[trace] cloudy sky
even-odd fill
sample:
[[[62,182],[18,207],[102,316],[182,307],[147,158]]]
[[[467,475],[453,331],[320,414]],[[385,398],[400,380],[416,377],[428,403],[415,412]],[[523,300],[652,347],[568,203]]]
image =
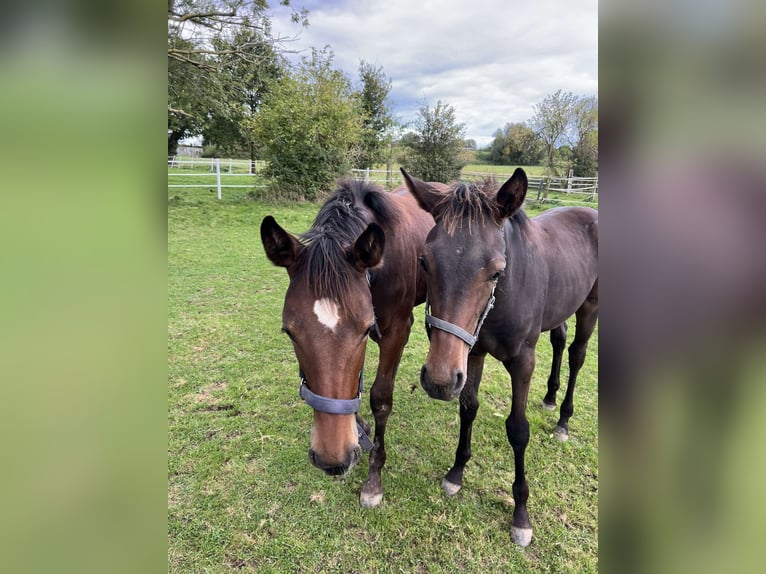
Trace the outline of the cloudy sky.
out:
[[[380,67],[392,82],[391,98],[395,116],[401,121],[412,121],[424,99],[432,107],[440,100],[455,107],[457,119],[466,125],[466,137],[476,140],[480,146],[490,143],[494,132],[509,122],[524,122],[532,117],[534,104],[559,89],[579,95],[597,95],[598,0],[536,0],[523,2],[508,0],[291,0],[296,7],[303,6],[309,10],[309,26],[299,31],[299,38],[287,45],[294,50],[331,46],[335,54],[335,64],[356,83],[360,59]],[[300,29],[289,21],[289,10],[274,7],[272,21],[275,34],[293,36]]]

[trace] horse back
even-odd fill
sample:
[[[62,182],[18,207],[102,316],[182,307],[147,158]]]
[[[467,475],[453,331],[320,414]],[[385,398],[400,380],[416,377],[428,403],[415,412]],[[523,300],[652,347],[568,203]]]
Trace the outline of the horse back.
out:
[[[568,207],[549,210],[530,220],[536,229],[533,235],[537,243],[536,248],[545,264],[545,302],[542,317],[541,331],[550,330],[574,314],[586,299],[596,283],[598,274],[598,212],[592,208],[582,207]]]

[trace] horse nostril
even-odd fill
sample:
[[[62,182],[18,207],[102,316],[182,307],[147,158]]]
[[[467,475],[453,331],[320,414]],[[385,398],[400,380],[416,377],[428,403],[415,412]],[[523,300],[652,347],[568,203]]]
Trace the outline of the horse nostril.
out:
[[[464,384],[465,377],[463,372],[459,370],[456,374],[455,381],[455,386],[454,388],[456,392],[461,391]]]

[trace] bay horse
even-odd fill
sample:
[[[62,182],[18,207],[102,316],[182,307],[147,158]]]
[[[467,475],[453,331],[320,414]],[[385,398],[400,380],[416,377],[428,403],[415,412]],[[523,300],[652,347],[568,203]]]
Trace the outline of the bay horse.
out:
[[[383,494],[380,472],[386,461],[384,434],[391,410],[394,379],[414,320],[412,309],[426,299],[425,277],[418,265],[418,257],[434,221],[430,214],[418,208],[417,202],[404,186],[390,193],[376,186],[353,180],[344,180],[321,207],[310,229],[298,237],[286,232],[271,215],[264,218],[260,229],[263,246],[271,263],[286,268],[289,278],[282,315],[282,329],[292,341],[300,372],[300,395],[314,410],[309,459],[312,464],[331,475],[344,475],[360,460],[362,448],[371,450],[368,475],[360,493],[360,504],[366,508],[380,505]],[[368,338],[372,338],[380,348],[377,373],[370,392],[370,406],[375,420],[374,441],[369,440],[370,427],[357,413],[361,402],[364,359]],[[447,188],[444,184],[432,183],[437,188]]]
[[[568,207],[551,209],[531,219],[521,210],[528,186],[526,174],[519,167],[500,188],[489,179],[480,184],[453,183],[447,191],[412,177],[402,170],[407,186],[422,208],[432,214],[436,223],[428,236],[419,261],[427,281],[426,324],[430,339],[429,350],[420,377],[421,385],[430,397],[447,401],[460,396],[460,435],[454,463],[441,484],[446,495],[454,495],[461,489],[464,469],[471,456],[471,430],[479,405],[477,395],[487,353],[501,361],[510,375],[512,386],[511,410],[505,424],[507,437],[514,453],[515,473],[512,491],[515,504],[511,530],[512,541],[523,547],[531,543],[532,529],[527,510],[528,487],[525,475],[524,455],[529,438],[529,425],[526,415],[528,393],[535,362],[535,349],[540,333],[551,330],[554,358],[545,404],[554,405],[559,370],[566,339],[565,321],[573,314],[577,317],[575,337],[569,348],[569,381],[556,429],[559,439],[568,437],[568,422],[573,412],[573,395],[578,372],[584,363],[587,344],[595,328],[598,311],[598,212],[592,208]]]

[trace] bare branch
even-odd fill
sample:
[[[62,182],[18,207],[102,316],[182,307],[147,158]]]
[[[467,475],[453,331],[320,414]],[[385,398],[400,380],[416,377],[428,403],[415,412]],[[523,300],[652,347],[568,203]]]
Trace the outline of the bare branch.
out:
[[[188,63],[197,67],[197,68],[212,71],[216,71],[217,69],[215,66],[183,56],[183,55],[174,49],[168,49],[168,57],[183,62]]]
[[[172,108],[169,104],[168,107],[168,112],[171,113],[188,117],[194,117],[193,115],[186,112],[180,109],[178,109]]]
[[[233,17],[237,15],[236,11],[227,12],[215,11],[183,14],[179,14],[175,12],[169,12],[169,19],[173,20],[180,23],[190,20],[211,18],[214,17]]]

